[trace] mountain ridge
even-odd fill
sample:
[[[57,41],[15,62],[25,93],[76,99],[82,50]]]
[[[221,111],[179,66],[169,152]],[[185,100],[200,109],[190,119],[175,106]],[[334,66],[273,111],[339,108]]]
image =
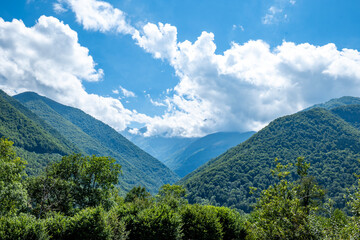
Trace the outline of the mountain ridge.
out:
[[[256,196],[249,194],[249,187],[253,186],[261,189],[265,189],[274,182],[269,171],[274,167],[274,159],[277,158],[284,163],[295,162],[296,158],[302,156],[312,165],[310,173],[318,178],[319,183],[328,188],[329,196],[339,201],[339,206],[344,207],[344,201],[341,194],[345,191],[346,187],[350,187],[356,180],[352,173],[360,170],[357,161],[360,156],[360,131],[340,117],[322,108],[314,108],[309,110],[278,118],[243,143],[229,150],[186,176],[179,181],[189,192],[188,197],[190,202],[207,202],[240,209],[246,212],[250,211],[250,205],[255,202]]]
[[[55,128],[69,140],[79,147],[85,154],[94,154],[110,156],[114,157],[122,165],[123,175],[120,180],[125,191],[137,185],[142,185],[148,188],[154,194],[160,186],[167,183],[174,183],[179,177],[159,161],[148,154],[129,141],[119,133],[107,125],[78,109],[63,105],[50,99],[31,92],[26,92],[13,97],[40,116],[50,125]],[[86,147],[89,142],[96,151],[92,153],[91,148]],[[81,133],[80,137],[75,135]]]

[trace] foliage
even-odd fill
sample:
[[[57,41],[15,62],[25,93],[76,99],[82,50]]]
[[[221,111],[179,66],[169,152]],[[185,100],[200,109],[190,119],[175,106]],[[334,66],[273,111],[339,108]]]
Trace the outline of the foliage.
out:
[[[178,213],[173,210],[170,206],[163,204],[153,205],[150,207],[145,209],[137,214],[135,220],[132,222],[130,231],[129,238],[134,240],[151,239],[163,240],[172,239],[181,239],[181,233],[180,228],[181,224],[181,220]]]
[[[181,218],[183,223],[182,230],[184,235],[184,239],[196,239],[201,240],[222,239],[223,235],[222,228],[221,224],[217,216],[216,212],[214,212],[212,208],[208,206],[194,205],[187,205],[181,212]]]
[[[26,162],[17,157],[12,145],[14,143],[2,137],[0,140],[0,215],[13,214],[22,209],[26,206],[27,196],[26,190],[23,186],[22,182],[22,178],[25,175],[24,170]]]
[[[124,201],[127,202],[149,202],[151,195],[149,192],[147,192],[145,187],[139,186],[138,187],[134,187],[127,193],[125,198]]]
[[[283,165],[276,160],[277,164],[272,173],[278,179],[278,183],[273,184],[267,189],[262,191],[261,196],[255,206],[254,212],[252,212],[253,222],[249,227],[251,230],[251,238],[256,239],[314,239],[317,237],[312,232],[310,227],[309,214],[318,211],[318,204],[314,201],[322,197],[325,192],[312,182],[312,179],[307,177],[307,172],[310,165],[305,162],[303,158],[298,158],[296,165],[300,180],[297,182],[290,182],[285,179],[290,173],[289,169],[292,165],[291,164]]]
[[[31,200],[31,204],[33,208],[33,212],[40,216],[50,211],[59,211],[69,215],[73,209],[83,209],[87,207],[93,207],[100,205],[109,208],[112,203],[112,195],[114,192],[114,186],[117,184],[121,166],[115,163],[115,160],[109,157],[83,156],[80,154],[72,154],[74,155],[64,156],[60,162],[53,163],[44,174],[36,177],[30,178],[27,183],[27,187]]]
[[[161,187],[157,196],[157,201],[160,203],[164,203],[168,205],[172,208],[177,208],[187,203],[187,200],[185,200],[185,190],[182,186],[166,184]]]
[[[353,174],[354,170],[360,172],[356,159],[360,158],[360,131],[337,115],[323,109],[316,108],[310,110],[279,118],[274,121],[243,143],[229,150],[188,175],[176,184],[182,184],[187,190],[187,197],[190,203],[202,202],[206,201],[223,206],[239,209],[249,213],[252,205],[260,195],[248,193],[250,186],[263,190],[276,182],[270,175],[270,169],[274,167],[273,159],[278,158],[281,163],[296,163],[296,156],[302,156],[308,160],[312,167],[309,171],[310,175],[316,177],[318,184],[327,189],[327,197],[334,199],[336,208],[344,208],[346,200],[342,197],[346,192],[346,188],[350,187],[356,180]],[[295,171],[291,170],[288,180],[293,182],[299,178]]]
[[[23,214],[16,216],[0,216],[0,239],[5,240],[13,240],[17,239],[19,240],[23,239],[32,240],[46,240],[50,239],[47,233],[46,228],[43,221],[38,221],[34,216]]]

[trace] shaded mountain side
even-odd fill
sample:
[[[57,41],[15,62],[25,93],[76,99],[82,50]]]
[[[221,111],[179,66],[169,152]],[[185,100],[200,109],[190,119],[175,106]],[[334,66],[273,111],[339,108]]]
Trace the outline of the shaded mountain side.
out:
[[[211,159],[216,157],[230,148],[235,146],[243,142],[253,135],[256,132],[247,132],[243,133],[233,132],[217,132],[198,139],[193,142],[188,146],[184,149],[178,153],[171,159],[165,162],[166,165],[181,177],[185,176]]]
[[[355,105],[351,104],[353,105],[347,105],[338,107],[331,109],[331,112],[337,115],[353,126],[360,130],[360,105]]]
[[[188,191],[189,202],[208,202],[241,209],[247,212],[251,210],[250,205],[255,202],[256,195],[250,195],[249,186],[265,189],[274,182],[269,170],[275,167],[274,159],[279,158],[282,163],[294,163],[299,156],[304,156],[306,161],[311,163],[310,174],[316,176],[318,182],[328,190],[328,195],[336,201],[338,207],[344,207],[343,195],[348,187],[355,183],[356,179],[354,173],[360,173],[360,165],[357,161],[360,157],[360,131],[338,116],[324,109],[314,108],[310,110],[279,118],[273,121],[266,127],[241,144],[229,150],[183,178],[179,183],[185,186]]]
[[[48,124],[26,108],[24,106],[1,90],[0,91],[0,136],[4,136],[14,142],[15,146],[19,147],[31,152],[42,153],[57,153],[62,155],[69,154],[78,150],[72,143],[68,141],[57,131]]]
[[[164,184],[169,183],[174,183],[179,177],[169,169],[162,163],[129,141],[123,136],[107,125],[78,109],[66,106],[32,92],[27,92],[14,96],[27,107],[42,118],[49,124],[60,132],[67,139],[76,145],[82,151],[87,154],[93,154],[113,157],[122,165],[123,175],[120,179],[120,185],[124,190],[128,190],[134,186],[140,185],[144,186],[153,193],[157,192],[158,188]]]

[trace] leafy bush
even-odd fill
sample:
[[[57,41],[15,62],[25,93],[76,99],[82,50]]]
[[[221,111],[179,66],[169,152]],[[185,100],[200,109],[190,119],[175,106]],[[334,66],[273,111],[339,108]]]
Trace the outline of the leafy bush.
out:
[[[50,239],[46,231],[45,226],[43,221],[37,220],[34,216],[23,214],[18,215],[20,216],[0,216],[0,239],[5,240],[16,240],[16,239],[20,240],[24,239],[29,240],[45,240]]]
[[[184,239],[212,240],[213,239],[215,240],[222,239],[223,236],[222,227],[216,213],[211,206],[202,206],[197,204],[195,205],[186,205],[182,211],[180,212],[183,225],[182,226],[182,232],[184,235]]]

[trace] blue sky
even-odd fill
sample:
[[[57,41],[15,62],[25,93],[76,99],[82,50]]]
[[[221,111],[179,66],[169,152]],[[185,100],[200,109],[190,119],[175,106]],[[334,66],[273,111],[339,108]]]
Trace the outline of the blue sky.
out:
[[[307,106],[345,95],[359,96],[360,84],[360,28],[359,1],[259,0],[228,0],[224,1],[206,0],[193,1],[189,0],[121,0],[114,1],[78,0],[14,0],[0,2],[0,87],[11,94],[27,91],[34,91],[60,102],[83,110],[120,131],[127,127],[148,127],[147,135],[189,136],[200,136],[218,131],[239,131],[258,130],[276,117],[293,113]]]

